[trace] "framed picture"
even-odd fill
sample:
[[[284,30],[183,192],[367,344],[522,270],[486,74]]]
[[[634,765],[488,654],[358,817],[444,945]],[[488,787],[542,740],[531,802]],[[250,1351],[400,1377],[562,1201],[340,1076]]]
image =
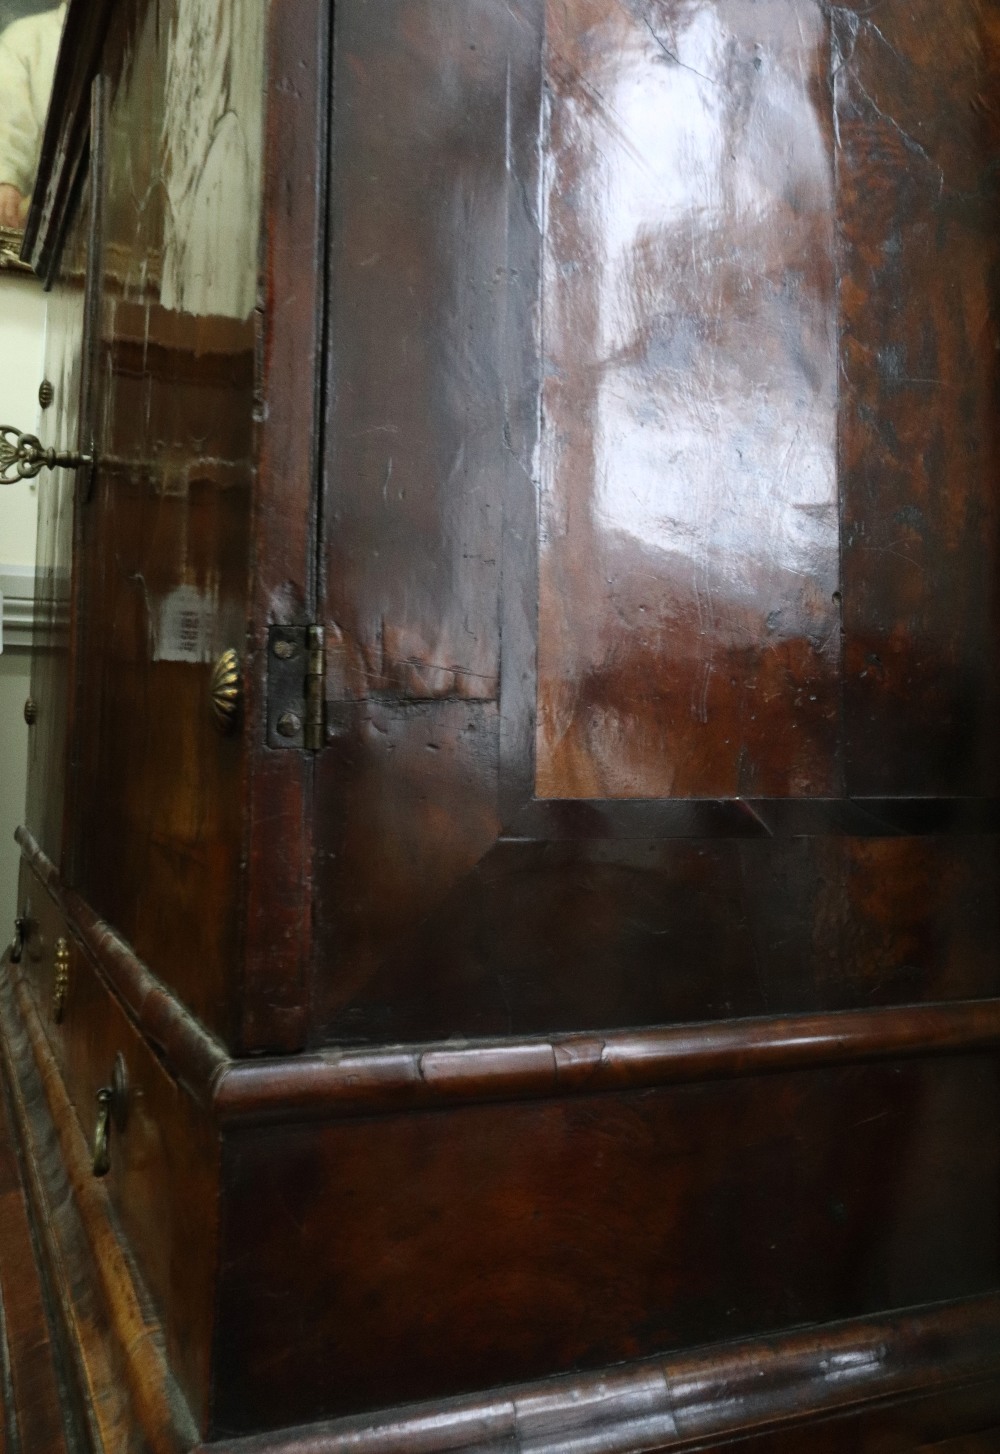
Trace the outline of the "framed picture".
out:
[[[0,0],[0,265],[15,265],[20,251],[20,240],[33,190],[66,7],[65,3],[56,5],[46,0]]]

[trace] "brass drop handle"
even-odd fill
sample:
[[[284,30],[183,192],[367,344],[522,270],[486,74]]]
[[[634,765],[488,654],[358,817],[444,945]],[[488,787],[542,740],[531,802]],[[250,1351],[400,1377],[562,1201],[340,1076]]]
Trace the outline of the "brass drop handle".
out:
[[[125,1064],[121,1053],[116,1056],[110,1085],[100,1088],[97,1093],[98,1114],[93,1140],[92,1170],[95,1177],[104,1177],[110,1169],[110,1144],[112,1125],[120,1133],[125,1127],[128,1099],[128,1085]]]
[[[10,425],[0,425],[0,484],[10,485],[37,476],[43,468],[53,469],[60,468],[76,469],[91,465],[92,457],[83,454],[62,452],[44,447],[35,435],[23,432]]]
[[[97,1093],[98,1115],[94,1134],[92,1167],[95,1177],[103,1177],[110,1170],[110,1134],[111,1106],[113,1091],[111,1087],[102,1087]]]
[[[21,962],[28,933],[28,921],[26,916],[17,916],[15,920],[14,936],[9,949],[10,962],[15,964]]]

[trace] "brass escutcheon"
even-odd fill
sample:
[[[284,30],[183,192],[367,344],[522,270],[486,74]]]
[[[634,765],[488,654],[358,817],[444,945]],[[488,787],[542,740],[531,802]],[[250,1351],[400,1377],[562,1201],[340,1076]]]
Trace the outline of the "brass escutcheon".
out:
[[[28,922],[26,916],[20,915],[15,918],[14,936],[9,947],[9,958],[11,963],[21,963],[24,947],[28,932]]]

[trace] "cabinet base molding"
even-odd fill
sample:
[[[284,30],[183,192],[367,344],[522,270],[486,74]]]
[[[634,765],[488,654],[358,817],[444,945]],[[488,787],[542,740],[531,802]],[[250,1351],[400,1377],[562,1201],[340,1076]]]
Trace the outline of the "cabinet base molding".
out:
[[[210,1449],[218,1454],[443,1454],[461,1450],[602,1454],[740,1445],[779,1450],[784,1432],[816,1422],[816,1450],[834,1449],[850,1424],[850,1449],[876,1448],[898,1450],[914,1450],[963,1433],[962,1451],[1000,1449],[1000,1293],[679,1352],[587,1373],[240,1438],[204,1440],[168,1369],[159,1321],[126,1246],[105,1188],[91,1174],[88,1149],[52,1056],[32,998],[14,966],[5,963],[0,990],[0,1025],[6,1087],[19,1159],[9,1143],[0,1148],[11,1208],[20,1196],[26,1210],[23,1243],[34,1247],[38,1285],[55,1289],[44,1317],[40,1297],[14,1296],[11,1258],[0,1264],[7,1356],[24,1348],[26,1317],[42,1327],[41,1369],[32,1396],[50,1401],[56,1388],[67,1418],[82,1421],[76,1439],[102,1453],[147,1450],[167,1454]],[[45,1454],[74,1446],[60,1422],[22,1403],[17,1411],[20,1454]],[[55,1350],[68,1349],[64,1370]]]
[[[1000,997],[653,1026],[637,1029],[368,1047],[326,1048],[298,1054],[233,1059],[80,895],[64,884],[57,869],[24,826],[15,833],[24,861],[134,1025],[173,1079],[223,1126],[339,1119],[387,1112],[587,1095],[906,1058],[1000,1050]]]

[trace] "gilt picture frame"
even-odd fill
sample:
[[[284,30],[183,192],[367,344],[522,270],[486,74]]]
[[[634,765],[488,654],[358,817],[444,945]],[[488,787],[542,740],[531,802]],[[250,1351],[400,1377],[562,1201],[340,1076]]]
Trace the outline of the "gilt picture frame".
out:
[[[20,256],[23,233],[37,172],[39,154],[67,5],[49,0],[0,0],[0,269],[24,269]]]

